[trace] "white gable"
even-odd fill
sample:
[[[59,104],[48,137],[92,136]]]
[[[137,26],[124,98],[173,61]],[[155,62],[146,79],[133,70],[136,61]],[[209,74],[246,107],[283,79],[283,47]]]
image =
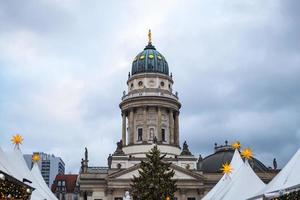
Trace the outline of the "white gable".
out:
[[[181,172],[177,170],[174,170],[175,172],[174,178],[177,179],[186,179],[195,180],[195,178],[185,173]],[[135,176],[137,177],[139,173],[138,174],[138,169],[135,170],[130,172],[129,172],[120,176],[116,177],[116,179],[132,179],[134,175]]]

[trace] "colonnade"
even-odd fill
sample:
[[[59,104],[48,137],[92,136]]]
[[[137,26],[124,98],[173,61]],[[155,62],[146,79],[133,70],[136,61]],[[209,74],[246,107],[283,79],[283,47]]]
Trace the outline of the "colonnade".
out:
[[[157,109],[157,123],[156,127],[157,131],[157,138],[158,142],[162,142],[162,111],[163,109],[167,109],[169,114],[169,122],[168,126],[169,130],[169,144],[179,146],[179,112],[175,110],[162,107],[158,106]],[[134,123],[135,109],[133,108],[122,112],[122,136],[123,146],[135,144],[135,140],[134,135],[135,137],[136,128],[134,125]],[[148,128],[148,118],[147,120],[148,114],[148,107],[144,105],[143,110],[143,129],[142,142],[146,143],[148,138],[147,136]],[[127,128],[127,123],[125,122],[128,122],[128,126]],[[127,138],[127,134],[128,132],[128,136]]]

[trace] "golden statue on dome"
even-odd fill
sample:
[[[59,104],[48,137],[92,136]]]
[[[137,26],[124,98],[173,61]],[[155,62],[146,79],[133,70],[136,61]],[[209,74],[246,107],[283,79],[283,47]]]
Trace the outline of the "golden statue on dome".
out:
[[[149,29],[148,34],[148,43],[151,44],[152,42],[152,36],[151,29]]]

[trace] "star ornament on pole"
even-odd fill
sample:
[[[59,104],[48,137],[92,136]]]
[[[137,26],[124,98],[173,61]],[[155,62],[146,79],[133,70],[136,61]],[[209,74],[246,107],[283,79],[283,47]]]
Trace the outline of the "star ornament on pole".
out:
[[[251,160],[253,157],[253,153],[251,149],[249,148],[247,148],[243,150],[241,154],[243,158],[247,160]]]
[[[238,149],[238,151],[241,147],[241,145],[239,141],[234,142],[232,145],[231,145],[233,149]]]
[[[38,153],[34,153],[32,157],[32,161],[35,163],[39,161],[40,159],[40,157]]]
[[[232,173],[233,168],[232,168],[230,164],[226,163],[224,165],[223,163],[221,170],[223,174],[227,174],[227,175],[231,173]]]
[[[23,140],[23,137],[21,135],[17,134],[13,136],[11,140],[14,145],[17,145],[22,144]]]

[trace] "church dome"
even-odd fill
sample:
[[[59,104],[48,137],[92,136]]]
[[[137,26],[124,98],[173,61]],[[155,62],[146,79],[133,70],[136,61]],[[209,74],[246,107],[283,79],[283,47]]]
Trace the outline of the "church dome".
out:
[[[149,41],[147,46],[145,47],[143,51],[138,54],[134,59],[132,66],[131,75],[137,74],[140,73],[148,73],[146,72],[155,73],[160,73],[164,74],[169,75],[169,71],[168,64],[166,60],[162,54],[160,54],[152,44],[151,39],[151,31],[149,31],[148,38],[149,36]]]
[[[203,159],[199,164],[200,164],[200,170],[206,173],[220,173],[221,171],[222,165],[225,163],[230,163],[232,159],[234,153],[234,149],[226,142],[225,145],[217,146],[215,143],[215,152],[212,154],[204,158]],[[254,157],[253,159],[249,160],[249,163],[255,172],[268,172],[269,170],[264,164]]]

